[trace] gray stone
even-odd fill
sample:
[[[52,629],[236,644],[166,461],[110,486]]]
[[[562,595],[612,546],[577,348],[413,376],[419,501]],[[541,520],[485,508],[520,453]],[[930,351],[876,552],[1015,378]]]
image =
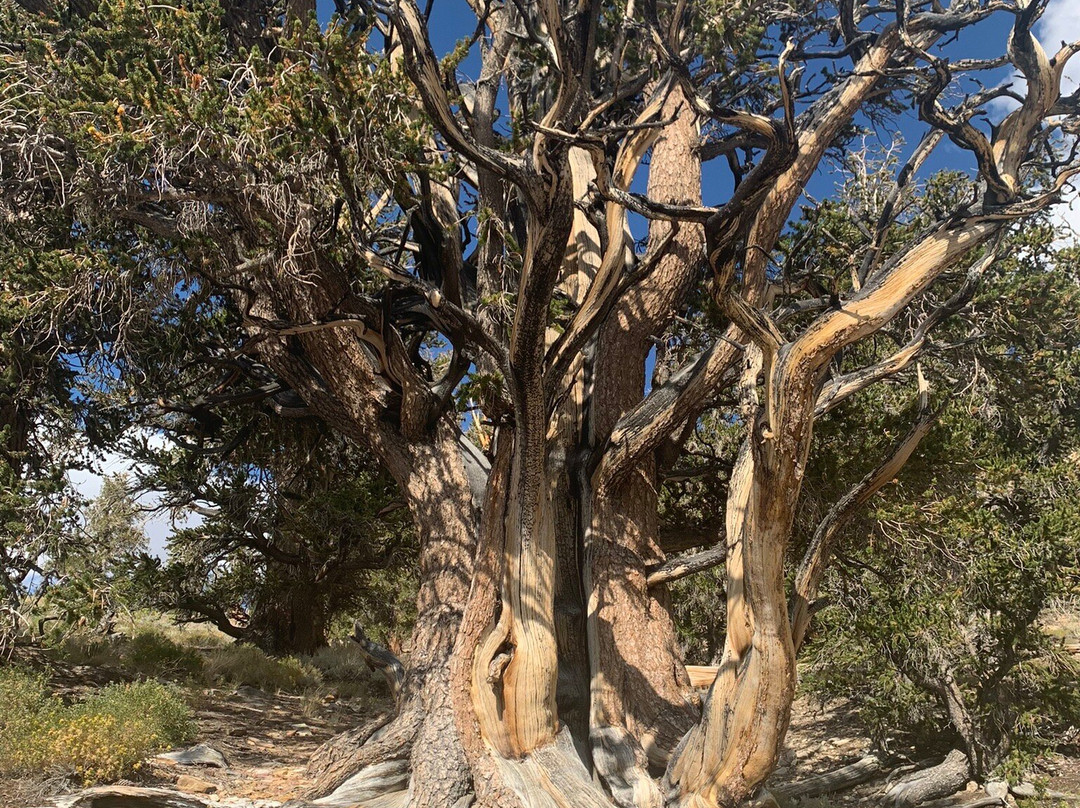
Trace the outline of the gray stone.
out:
[[[1035,797],[1037,792],[1036,787],[1032,784],[1028,782],[1021,782],[1010,787],[1010,790],[1014,796],[1025,799],[1027,799]]]
[[[1003,799],[1008,795],[1009,789],[1007,782],[1003,781],[990,781],[983,787],[988,796]]]
[[[170,760],[179,764],[190,765],[203,765],[221,768],[227,768],[228,764],[223,754],[219,751],[205,744],[199,744],[188,749],[169,752],[158,755],[156,759]]]
[[[241,685],[235,690],[235,695],[246,701],[253,702],[264,702],[270,699],[268,694],[258,688],[247,685]]]

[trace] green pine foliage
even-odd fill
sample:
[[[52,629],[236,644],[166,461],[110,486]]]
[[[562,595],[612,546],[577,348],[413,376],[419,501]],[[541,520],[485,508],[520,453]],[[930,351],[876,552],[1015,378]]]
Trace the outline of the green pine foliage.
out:
[[[850,527],[823,595],[830,605],[818,616],[804,687],[824,698],[850,698],[875,739],[886,748],[897,739],[946,742],[967,749],[977,773],[1001,768],[1015,775],[1034,757],[1052,748],[1062,728],[1080,721],[1080,665],[1044,627],[1042,617],[1049,603],[1080,591],[1080,367],[1080,267],[1076,250],[1055,244],[1054,230],[1043,222],[1012,235],[972,303],[970,317],[944,323],[923,363],[936,388],[935,400],[943,415],[909,464]],[[869,392],[845,405],[817,431],[823,461],[807,475],[807,512],[817,515],[865,472],[906,427],[905,391],[886,387]]]

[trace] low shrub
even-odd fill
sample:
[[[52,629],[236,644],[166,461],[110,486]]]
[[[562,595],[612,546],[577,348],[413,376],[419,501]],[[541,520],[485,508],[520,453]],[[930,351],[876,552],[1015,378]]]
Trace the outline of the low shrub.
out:
[[[79,778],[86,784],[111,781],[136,773],[146,758],[153,753],[191,741],[195,732],[195,725],[188,707],[173,688],[152,681],[108,686],[92,694],[80,702],[68,705],[49,693],[46,680],[42,675],[13,668],[0,670],[0,774],[57,773]]]
[[[336,642],[319,649],[311,656],[304,660],[320,672],[326,682],[365,682],[371,679],[371,671],[367,666],[358,646],[354,643]]]
[[[66,633],[55,632],[48,637],[47,644],[56,659],[74,665],[87,666],[99,668],[120,668],[123,664],[122,654],[124,638],[118,635],[107,637],[94,633],[83,631]]]
[[[203,665],[202,657],[195,651],[180,645],[162,634],[152,631],[142,631],[131,638],[121,653],[126,669],[147,676],[158,676],[188,678],[201,672]]]
[[[316,668],[293,657],[273,658],[254,646],[239,644],[211,650],[206,654],[205,673],[209,681],[253,686],[269,692],[283,691],[296,692],[321,684],[322,676]]]
[[[86,632],[76,632],[54,638],[51,651],[55,659],[71,664],[103,668],[121,669],[128,673],[147,678],[190,679],[200,674],[203,668],[203,660],[198,650],[181,644],[154,628],[140,630],[132,636],[118,634],[106,637]]]
[[[173,687],[152,681],[127,684],[115,684],[102,688],[71,708],[76,713],[82,715],[106,715],[115,717],[127,727],[149,729],[156,739],[169,746],[183,744],[193,739],[197,729],[190,709],[178,691]]]

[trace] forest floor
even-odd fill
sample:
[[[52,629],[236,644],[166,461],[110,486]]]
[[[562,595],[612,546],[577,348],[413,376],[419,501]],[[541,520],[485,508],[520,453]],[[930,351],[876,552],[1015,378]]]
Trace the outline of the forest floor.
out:
[[[194,742],[205,744],[222,753],[228,765],[224,768],[179,764],[155,758],[140,772],[136,785],[198,791],[211,804],[231,808],[275,808],[290,799],[302,797],[310,784],[305,765],[319,745],[344,730],[358,725],[392,704],[376,682],[357,693],[344,686],[337,692],[332,681],[321,686],[293,693],[262,690],[248,685],[207,687],[187,684],[183,692],[194,713],[199,728]],[[796,702],[785,750],[771,784],[775,786],[801,782],[858,761],[871,753],[871,743],[844,702],[822,706],[804,698]],[[108,684],[132,679],[120,669],[99,665],[80,665],[48,661],[50,690],[70,701]],[[49,805],[49,796],[79,788],[79,784],[42,777],[0,780],[0,808],[27,808]],[[1080,747],[1074,738],[1030,777],[1047,791],[1080,794]],[[877,805],[888,780],[884,772],[867,783],[825,796],[786,801],[785,808],[833,808]],[[893,750],[913,761],[942,755],[947,750]],[[1026,808],[1048,808],[1065,804],[1054,800],[1029,800],[1019,803]],[[43,659],[28,658],[21,661],[34,667],[45,664]]]

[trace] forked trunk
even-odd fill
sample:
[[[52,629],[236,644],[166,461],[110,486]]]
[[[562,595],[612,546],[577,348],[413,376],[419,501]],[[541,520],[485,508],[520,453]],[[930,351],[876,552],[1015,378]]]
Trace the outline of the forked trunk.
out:
[[[788,724],[796,684],[795,661],[783,583],[783,561],[794,498],[775,481],[754,439],[744,444],[732,474],[727,515],[728,550],[727,640],[719,671],[707,696],[702,722],[691,731],[671,762],[665,777],[669,801],[685,808],[732,808],[753,795],[775,767]]]

